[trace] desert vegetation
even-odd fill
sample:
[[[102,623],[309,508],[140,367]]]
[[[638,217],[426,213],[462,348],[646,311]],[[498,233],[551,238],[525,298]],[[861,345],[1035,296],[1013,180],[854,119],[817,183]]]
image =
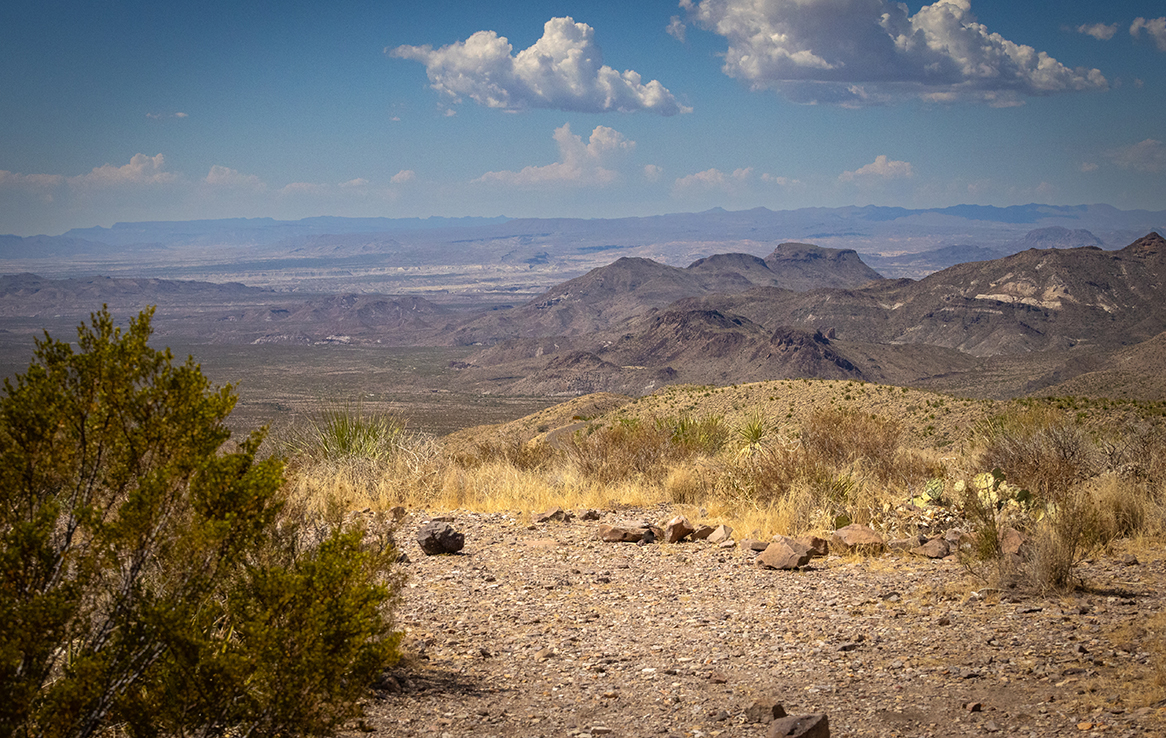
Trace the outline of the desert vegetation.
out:
[[[570,416],[552,408],[519,421],[438,439],[357,401],[325,404],[268,438],[263,430],[233,442],[225,424],[235,402],[231,386],[214,388],[192,360],[175,365],[169,352],[149,348],[150,312],[140,315],[123,333],[104,310],[79,329],[77,347],[45,337],[28,371],[7,383],[0,407],[0,619],[0,716],[4,734],[61,736],[258,733],[329,735],[359,715],[369,684],[401,655],[393,616],[402,586],[392,509],[530,513],[551,508],[656,509],[727,524],[753,538],[827,531],[853,523],[868,524],[892,538],[959,530],[959,556],[968,574],[990,587],[1061,593],[1081,585],[1076,565],[1098,551],[1157,545],[1166,530],[1166,434],[1162,404],[1053,398],[1010,402],[973,401],[911,389],[848,381],[789,380],[728,386],[672,386],[640,399],[603,397]]]
[[[575,416],[554,429],[539,416],[445,440],[409,430],[400,420],[353,411],[343,423],[333,413],[319,414],[299,436],[346,435],[354,422],[379,440],[355,445],[349,454],[332,457],[298,451],[294,440],[283,448],[292,460],[291,482],[297,500],[317,510],[414,508],[532,513],[553,507],[617,509],[666,506],[709,521],[726,522],[754,538],[828,531],[854,522],[870,525],[892,538],[959,530],[965,533],[960,554],[971,574],[996,584],[1058,590],[1075,587],[1074,567],[1081,559],[1120,540],[1149,545],[1166,531],[1166,492],[1162,484],[1166,445],[1161,407],[1154,403],[1092,403],[1062,397],[1018,402],[971,402],[936,394],[864,383],[799,380],[724,387],[671,387],[596,416]],[[1024,538],[1022,554],[1008,548],[1003,540],[1010,530]],[[323,449],[341,443],[340,437],[313,445]]]
[[[286,493],[283,464],[276,457],[259,458],[262,431],[233,443],[224,423],[235,402],[230,387],[213,388],[192,359],[176,366],[169,352],[148,347],[151,312],[142,313],[123,333],[104,310],[79,329],[77,346],[44,337],[27,372],[6,383],[0,405],[0,623],[0,734],[15,736],[329,734],[358,714],[369,683],[399,656],[393,614],[400,585],[391,528],[366,526],[348,516],[306,515]]]

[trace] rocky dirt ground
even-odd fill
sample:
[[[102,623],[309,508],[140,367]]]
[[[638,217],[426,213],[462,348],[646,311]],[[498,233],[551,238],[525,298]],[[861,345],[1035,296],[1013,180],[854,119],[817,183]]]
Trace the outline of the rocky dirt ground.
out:
[[[455,513],[452,525],[465,534],[465,548],[457,555],[425,556],[412,536],[427,516],[413,512],[399,531],[410,574],[399,616],[408,658],[380,683],[361,730],[403,736],[683,736],[692,738],[766,735],[748,708],[758,701],[779,701],[790,714],[825,712],[833,736],[1166,736],[1166,662],[1160,637],[1166,620],[1166,560],[1159,550],[1101,556],[1081,565],[1084,587],[1070,594],[1043,595],[990,589],[951,558],[931,562],[896,553],[871,558],[828,556],[799,571],[760,571],[747,551],[700,542],[646,545],[603,543],[595,537],[599,523],[666,518],[667,509],[605,512],[601,520],[531,524],[527,515]]]

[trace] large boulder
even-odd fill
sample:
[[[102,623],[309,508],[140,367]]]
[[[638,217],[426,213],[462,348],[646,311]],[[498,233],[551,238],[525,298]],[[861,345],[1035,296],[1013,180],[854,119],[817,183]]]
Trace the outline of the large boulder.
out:
[[[457,532],[448,522],[430,521],[421,526],[417,534],[417,541],[424,553],[428,555],[435,555],[456,553],[464,547],[464,534]]]
[[[807,549],[801,551],[797,551],[785,542],[778,541],[769,544],[755,559],[755,564],[758,568],[781,570],[791,570],[808,564],[811,557]]]
[[[695,528],[684,516],[676,516],[669,521],[665,526],[663,530],[663,540],[667,543],[677,543],[694,533]]]

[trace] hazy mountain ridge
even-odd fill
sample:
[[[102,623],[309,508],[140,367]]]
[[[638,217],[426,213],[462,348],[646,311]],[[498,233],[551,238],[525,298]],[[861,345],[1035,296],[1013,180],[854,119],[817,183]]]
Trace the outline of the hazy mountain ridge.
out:
[[[388,218],[311,218],[296,222],[260,219],[116,224],[109,228],[76,229],[60,236],[0,237],[0,272],[34,272],[52,278],[104,275],[211,281],[238,281],[290,291],[318,292],[443,293],[451,300],[500,302],[505,294],[519,294],[523,300],[609,262],[612,255],[646,258],[678,268],[714,254],[736,252],[765,257],[781,242],[809,242],[824,248],[855,250],[885,276],[918,278],[951,264],[950,251],[932,260],[926,253],[957,246],[1006,252],[1026,247],[1023,242],[1030,232],[1058,228],[1067,232],[1088,231],[1107,248],[1119,248],[1140,235],[1166,227],[1166,212],[1123,211],[1105,205],[1061,206],[1032,205],[1007,208],[963,205],[944,208],[913,210],[870,206],[773,211],[763,208],[732,212],[722,210],[612,219]]]

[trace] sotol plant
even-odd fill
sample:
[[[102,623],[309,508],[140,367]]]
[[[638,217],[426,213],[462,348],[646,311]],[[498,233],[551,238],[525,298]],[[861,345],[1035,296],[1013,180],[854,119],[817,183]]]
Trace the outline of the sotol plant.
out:
[[[78,330],[78,348],[44,337],[27,372],[6,383],[0,403],[0,721],[0,736],[93,736],[116,729],[129,735],[328,734],[359,712],[359,700],[376,674],[395,659],[397,640],[391,616],[401,581],[391,572],[391,539],[337,526],[312,541],[283,510],[281,462],[255,458],[262,434],[253,434],[232,448],[224,422],[236,401],[229,387],[212,388],[193,360],[174,366],[170,353],[149,348],[151,310],[142,313],[123,334],[104,309]]]

